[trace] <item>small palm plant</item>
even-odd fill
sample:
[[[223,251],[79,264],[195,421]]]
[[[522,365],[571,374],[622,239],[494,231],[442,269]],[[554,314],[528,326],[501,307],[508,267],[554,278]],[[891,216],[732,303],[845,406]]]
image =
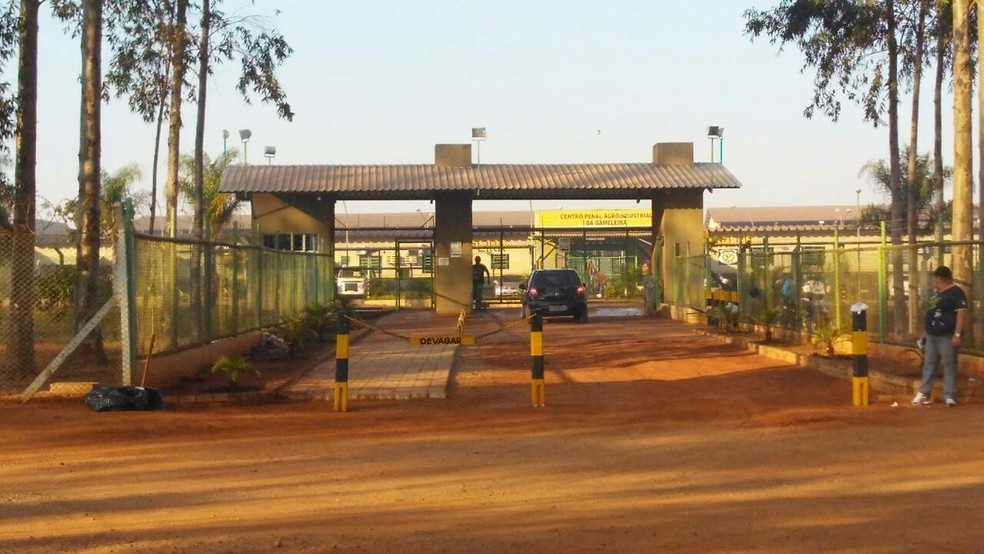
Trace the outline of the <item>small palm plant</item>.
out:
[[[311,326],[311,322],[305,317],[299,316],[294,316],[286,319],[277,327],[275,332],[288,346],[288,357],[294,357],[301,351],[308,340],[317,336]]]
[[[318,342],[325,342],[325,330],[336,321],[336,307],[322,304],[315,304],[304,309],[304,315],[317,338]]]
[[[251,372],[260,375],[259,371],[254,367],[242,356],[222,356],[211,366],[211,373],[213,374],[221,372],[227,375],[229,382],[229,387],[232,389],[238,388],[240,375],[244,372]]]
[[[726,333],[730,333],[737,324],[737,315],[736,310],[732,309],[733,304],[727,305],[717,305],[713,307],[707,312],[709,323]]]
[[[761,324],[765,330],[765,336],[764,340],[768,343],[773,341],[772,329],[778,322],[781,315],[781,309],[777,308],[770,308],[766,306],[762,306],[751,316],[751,320],[757,324]]]
[[[830,325],[824,327],[818,328],[812,333],[811,341],[815,351],[822,347],[827,356],[834,356],[836,352],[835,349],[836,343],[843,337],[848,335],[848,331],[842,328]]]

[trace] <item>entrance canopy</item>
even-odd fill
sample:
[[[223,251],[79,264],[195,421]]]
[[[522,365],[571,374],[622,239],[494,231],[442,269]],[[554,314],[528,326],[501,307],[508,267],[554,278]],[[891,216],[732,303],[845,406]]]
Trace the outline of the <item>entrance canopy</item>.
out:
[[[221,192],[258,193],[323,193],[336,200],[429,200],[442,193],[465,192],[480,200],[577,199],[649,199],[654,191],[689,189],[739,188],[742,184],[720,163],[697,163],[690,165],[655,165],[651,163],[620,163],[616,164],[499,164],[444,167],[432,165],[312,165],[260,166],[230,166],[225,173],[221,186]]]
[[[650,202],[651,267],[656,267],[657,248],[669,247],[675,256],[704,251],[703,200],[704,190],[740,188],[740,182],[720,163],[693,163],[693,143],[655,143],[650,163],[560,164],[473,164],[470,144],[436,144],[434,164],[423,165],[330,165],[232,166],[225,171],[219,191],[246,195],[252,203],[254,223],[260,228],[282,233],[302,233],[315,239],[325,251],[333,252],[335,241],[335,202],[348,200],[391,201],[428,200],[434,201],[434,284],[437,312],[454,314],[472,305],[473,202],[477,200],[633,200]],[[676,278],[669,263],[665,261],[659,275],[668,282]],[[602,224],[607,218],[592,218],[586,225]]]

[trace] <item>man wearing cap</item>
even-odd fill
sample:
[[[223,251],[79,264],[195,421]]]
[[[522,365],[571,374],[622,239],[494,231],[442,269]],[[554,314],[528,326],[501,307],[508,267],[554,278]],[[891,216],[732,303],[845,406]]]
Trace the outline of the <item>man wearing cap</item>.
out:
[[[930,395],[935,379],[936,370],[941,360],[944,368],[943,386],[944,402],[949,408],[957,405],[957,360],[962,334],[967,318],[967,299],[962,289],[954,284],[950,268],[940,265],[934,272],[934,294],[929,298],[925,321],[925,331],[922,339],[925,343],[924,362],[922,372],[922,381],[917,393],[911,403],[915,405],[927,405],[931,403]]]

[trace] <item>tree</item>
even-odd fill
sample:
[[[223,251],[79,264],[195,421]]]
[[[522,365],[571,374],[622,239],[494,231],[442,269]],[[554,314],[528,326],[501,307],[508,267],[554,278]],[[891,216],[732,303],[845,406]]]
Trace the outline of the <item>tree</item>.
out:
[[[773,44],[794,43],[805,55],[803,70],[812,69],[816,71],[813,100],[803,113],[810,118],[818,108],[835,121],[840,115],[842,96],[859,104],[864,111],[864,118],[876,126],[882,124],[881,115],[888,111],[890,179],[892,200],[890,224],[892,245],[901,245],[904,217],[900,206],[902,198],[898,136],[899,66],[905,59],[901,51],[917,33],[903,14],[913,0],[888,0],[861,2],[850,0],[786,0],[770,11],[746,10],[746,32],[754,38],[766,33]],[[905,323],[903,256],[900,249],[894,249],[892,259],[895,306],[894,331],[900,334]],[[914,55],[912,67],[916,67]]]
[[[151,172],[151,184],[149,214],[149,233],[154,234],[157,210],[159,158],[163,123],[168,114],[167,110],[170,79],[168,75],[172,53],[172,43],[169,37],[174,24],[174,12],[171,0],[118,0],[110,14],[114,32],[109,33],[107,39],[111,52],[106,81],[114,89],[117,97],[127,96],[130,109],[141,116],[144,121],[156,125]]]
[[[238,159],[238,150],[228,150],[215,160],[211,160],[208,156],[204,154],[204,163],[202,196],[205,207],[203,211],[206,217],[207,226],[209,233],[207,238],[212,241],[216,241],[224,228],[228,224],[241,202],[234,194],[221,193],[219,189],[224,171]],[[182,156],[181,175],[179,187],[182,195],[189,204],[195,205],[199,201],[196,187],[194,183],[194,177],[197,170],[195,156]]]
[[[915,213],[917,222],[916,234],[930,235],[941,219],[946,220],[950,217],[946,209],[938,210],[937,204],[934,169],[935,161],[927,154],[912,156],[911,147],[907,147],[903,150],[902,183],[903,196],[901,200],[904,211]],[[873,160],[865,164],[859,172],[859,176],[865,177],[874,186],[876,191],[884,196],[891,197],[891,167],[883,160]],[[872,205],[865,209],[861,215],[862,223],[874,223],[887,220],[890,216],[890,208]],[[944,174],[945,179],[949,179],[951,174],[950,169],[945,167]],[[909,161],[915,157],[916,162],[914,167],[910,167]]]
[[[942,156],[942,91],[946,71],[950,64],[952,53],[951,45],[952,37],[952,6],[949,0],[936,0],[936,14],[933,31],[936,43],[935,51],[936,61],[936,69],[934,85],[934,159],[935,209],[936,213],[942,213],[944,202],[943,193],[945,177]],[[937,240],[942,242],[943,236],[942,224],[937,226]]]
[[[102,75],[101,52],[102,30],[102,0],[84,0],[82,7],[82,47],[83,57],[82,80],[82,125],[80,155],[79,198],[81,202],[77,264],[78,280],[75,328],[76,333],[94,316],[98,309],[98,292],[101,207],[101,183],[100,179]],[[101,329],[97,327],[88,337],[85,342],[89,354],[98,362],[105,363],[107,359],[103,346]]]
[[[907,227],[907,237],[910,248],[909,255],[911,272],[918,255],[916,247],[918,219],[915,199],[919,195],[919,184],[916,173],[918,166],[918,127],[921,83],[925,45],[925,25],[928,14],[928,0],[916,0],[917,8],[914,51],[912,55],[912,107],[910,123],[910,141],[908,150],[906,179],[908,183],[905,191],[908,197],[906,213]],[[908,313],[909,317],[909,333],[916,334],[919,323],[919,315],[916,308],[919,304],[919,285],[916,278],[909,278],[908,300],[911,307]]]
[[[12,258],[12,272],[19,277],[13,280],[11,320],[13,324],[10,347],[15,366],[24,377],[35,372],[33,311],[34,301],[34,248],[36,180],[37,106],[38,101],[37,76],[39,13],[40,2],[36,0],[20,0],[19,19],[11,2],[3,13],[0,52],[6,60],[10,55],[15,36],[19,45],[18,68],[18,86],[16,104],[16,146],[13,227],[18,237]],[[9,139],[11,104],[6,98],[0,104],[0,138]]]
[[[180,141],[182,92],[187,64],[186,55],[188,40],[186,27],[188,0],[176,0],[174,23],[170,28],[171,49],[170,70],[171,74],[170,91],[169,125],[166,203],[167,236],[174,237],[177,233],[176,220],[177,214],[180,153]]]
[[[145,191],[134,191],[132,186],[142,178],[142,172],[137,164],[131,164],[121,168],[111,175],[105,171],[101,171],[100,226],[100,237],[102,241],[112,239],[116,223],[113,205],[129,200],[134,207],[135,211],[140,211],[149,205],[149,194]],[[56,205],[46,202],[41,206],[51,212],[53,216],[70,228],[77,230],[82,227],[79,219],[80,209],[78,198],[64,200]],[[77,232],[73,235],[78,241]]]
[[[954,55],[953,76],[954,106],[953,110],[954,132],[953,224],[952,235],[954,241],[969,241],[973,239],[972,215],[973,164],[972,143],[972,82],[973,76],[969,14],[971,0],[953,0],[953,30],[952,35]],[[967,297],[971,299],[972,271],[971,248],[966,244],[954,244],[952,251],[954,281],[966,290]],[[974,336],[967,330],[967,337]],[[968,317],[968,325],[972,319]]]

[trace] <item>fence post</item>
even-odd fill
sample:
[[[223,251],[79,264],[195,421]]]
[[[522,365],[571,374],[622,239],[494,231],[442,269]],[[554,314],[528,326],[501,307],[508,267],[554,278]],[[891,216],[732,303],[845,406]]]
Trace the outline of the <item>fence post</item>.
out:
[[[263,314],[263,288],[264,280],[263,276],[264,270],[264,250],[261,231],[259,225],[254,228],[254,240],[256,256],[256,262],[255,267],[256,271],[254,287],[255,287],[255,303],[256,327],[261,329],[264,325]]]
[[[738,249],[736,286],[738,297],[737,304],[742,315],[748,315],[749,311],[746,301],[746,288],[745,267],[746,269],[745,256],[746,252],[744,246],[739,239]]]
[[[881,222],[881,241],[879,247],[878,288],[879,318],[879,336],[882,343],[886,342],[887,338],[887,326],[886,322],[887,314],[887,285],[886,287],[888,258],[887,247],[887,227],[886,222]],[[861,293],[859,288],[858,294],[859,302]]]
[[[801,302],[802,283],[801,264],[801,236],[797,234],[796,241],[796,245],[793,252],[791,261],[792,277],[794,283],[794,287],[792,299],[794,303],[794,327],[793,331],[798,333],[803,327],[802,323],[803,317]]]
[[[836,226],[834,229],[833,265],[834,279],[833,296],[835,312],[835,326],[838,330],[842,329],[841,298],[840,253],[839,230]]]
[[[867,346],[868,342],[866,321],[868,306],[860,301],[851,306],[852,318],[852,346],[853,362],[852,397],[854,406],[867,406],[869,402],[869,380]]]
[[[531,351],[532,397],[532,403],[533,407],[545,407],[544,368],[542,324],[542,312],[535,311],[531,319],[530,347]]]
[[[114,284],[117,278],[124,281],[115,286],[121,319],[121,380],[123,385],[131,385],[133,380],[133,369],[135,365],[137,346],[136,313],[135,306],[135,244],[132,220],[133,216],[133,208],[130,200],[125,200],[122,205],[116,204],[116,214],[121,227],[118,242],[117,270],[114,276]]]
[[[213,297],[214,266],[215,262],[214,249],[214,243],[209,240],[201,246],[203,249],[204,283],[203,290],[199,291],[203,306],[203,312],[204,340],[211,341],[215,335],[214,330],[214,307],[217,299]],[[210,237],[210,232],[205,236]]]
[[[240,249],[237,238],[238,234],[238,222],[234,222],[233,246],[230,250],[232,255],[231,266],[231,322],[233,326],[232,334],[238,334],[240,329],[239,322],[239,289],[238,285],[239,279],[239,272],[238,261]]]
[[[348,386],[348,367],[349,333],[350,327],[347,310],[339,311],[337,319],[338,327],[336,342],[336,371],[334,389],[333,409],[336,411],[347,412]]]
[[[763,263],[764,285],[763,287],[765,306],[768,310],[772,305],[772,300],[774,284],[772,281],[770,273],[772,261],[769,251],[769,241],[767,236],[763,238]]]

